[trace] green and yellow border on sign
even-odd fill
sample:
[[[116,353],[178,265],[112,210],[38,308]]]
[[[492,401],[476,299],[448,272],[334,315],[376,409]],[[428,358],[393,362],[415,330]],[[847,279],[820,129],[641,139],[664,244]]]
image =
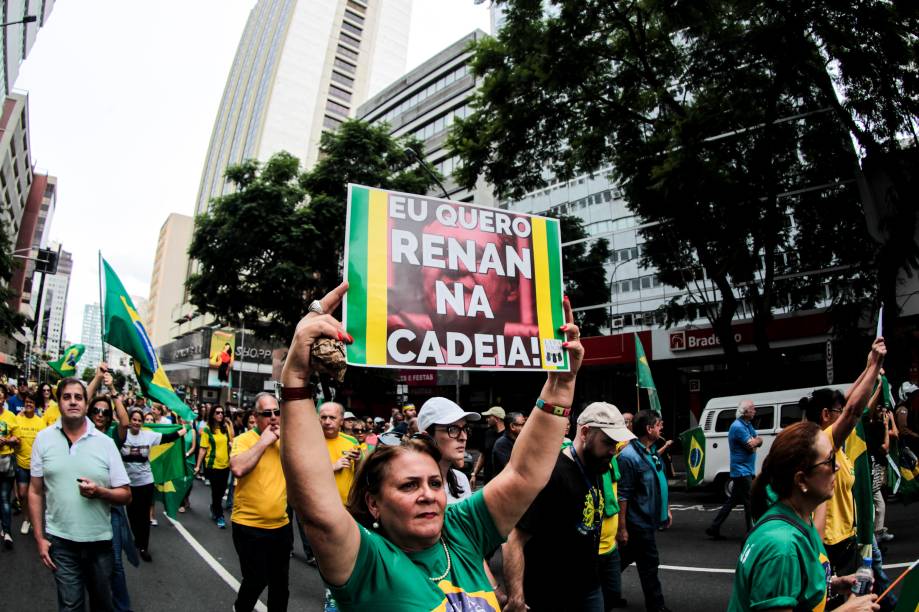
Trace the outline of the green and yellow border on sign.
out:
[[[380,189],[349,183],[344,256],[344,276],[350,286],[343,305],[343,324],[355,341],[346,347],[347,362],[351,365],[405,369],[431,369],[431,367],[388,363],[386,352],[389,278],[388,201],[391,194],[425,198],[433,203],[449,202],[454,205],[492,210],[488,207]],[[508,214],[528,217],[532,228],[533,279],[541,365],[535,368],[506,368],[510,371],[557,370],[565,371],[569,369],[567,352],[562,351],[562,363],[547,366],[545,340],[565,341],[564,334],[558,330],[564,323],[560,223],[555,219],[517,213]],[[481,369],[467,366],[459,369]]]

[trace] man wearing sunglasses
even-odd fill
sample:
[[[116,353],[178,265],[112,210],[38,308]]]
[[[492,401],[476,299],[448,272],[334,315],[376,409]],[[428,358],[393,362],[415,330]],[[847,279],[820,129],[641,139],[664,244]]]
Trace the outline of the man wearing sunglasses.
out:
[[[281,467],[279,442],[280,426],[280,411],[278,402],[272,393],[262,392],[256,396],[255,405],[256,427],[234,438],[229,468],[237,480],[231,517],[233,542],[240,561],[242,580],[235,604],[235,611],[240,612],[252,610],[264,588],[268,587],[268,609],[277,610],[286,609],[289,596],[288,582],[290,553],[292,549],[292,531],[287,513],[287,496],[286,481]]]
[[[618,457],[621,476],[618,489],[620,507],[617,540],[620,544],[621,566],[623,570],[634,561],[637,568],[645,601],[646,610],[661,612],[668,610],[665,605],[660,581],[658,575],[659,558],[656,542],[656,531],[662,527],[669,527],[672,521],[672,515],[669,509],[667,479],[660,459],[653,445],[661,436],[663,422],[659,414],[651,410],[641,410],[634,416],[633,431],[638,438],[623,449]]]
[[[319,417],[333,469],[336,483],[342,503],[346,504],[354,477],[362,457],[360,445],[357,439],[342,432],[342,426],[345,414],[344,408],[341,404],[334,402],[324,402],[319,411]]]

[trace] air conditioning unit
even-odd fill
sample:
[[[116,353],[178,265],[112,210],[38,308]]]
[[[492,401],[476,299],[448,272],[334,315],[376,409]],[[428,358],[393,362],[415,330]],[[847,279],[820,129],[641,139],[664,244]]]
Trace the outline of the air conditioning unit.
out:
[[[622,329],[624,326],[624,317],[615,317],[611,319],[611,329]]]

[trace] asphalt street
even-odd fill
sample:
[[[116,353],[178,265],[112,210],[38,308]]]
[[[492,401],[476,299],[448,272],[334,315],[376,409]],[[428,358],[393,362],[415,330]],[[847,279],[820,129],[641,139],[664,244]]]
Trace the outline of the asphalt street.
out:
[[[128,582],[135,611],[156,612],[194,610],[201,612],[231,610],[236,592],[219,573],[223,572],[230,581],[240,579],[239,565],[229,530],[218,530],[208,517],[209,489],[197,480],[192,495],[192,511],[180,516],[181,524],[192,538],[213,557],[217,569],[208,564],[191,543],[158,511],[159,526],[152,530],[150,551],[154,560],[137,568],[127,565]],[[742,513],[737,509],[721,530],[728,540],[715,542],[702,533],[718,509],[718,501],[711,494],[674,491],[670,494],[675,524],[658,537],[662,567],[660,574],[668,606],[675,611],[708,612],[725,609],[730,595],[734,569],[743,533]],[[57,609],[53,577],[39,562],[32,537],[18,535],[21,517],[14,517],[16,545],[13,551],[0,550],[0,610],[37,612]],[[919,551],[919,528],[916,521],[916,508],[893,504],[888,507],[888,526],[897,538],[887,546],[885,564],[903,564],[913,560]],[[290,567],[290,610],[322,611],[323,588],[317,571],[305,564],[299,540],[295,538],[295,554]],[[623,596],[630,602],[629,610],[644,610],[636,571],[633,566],[623,573]],[[892,576],[899,575],[901,567],[889,571]]]

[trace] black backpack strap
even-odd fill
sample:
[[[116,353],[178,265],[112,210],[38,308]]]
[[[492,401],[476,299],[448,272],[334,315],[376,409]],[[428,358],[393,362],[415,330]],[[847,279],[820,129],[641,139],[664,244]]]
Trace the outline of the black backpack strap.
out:
[[[782,521],[795,527],[803,536],[807,537],[807,533],[802,525],[797,521],[782,514],[774,513],[776,514],[769,515],[761,519],[745,537],[742,543],[742,546],[752,533],[766,523],[774,521]]]

